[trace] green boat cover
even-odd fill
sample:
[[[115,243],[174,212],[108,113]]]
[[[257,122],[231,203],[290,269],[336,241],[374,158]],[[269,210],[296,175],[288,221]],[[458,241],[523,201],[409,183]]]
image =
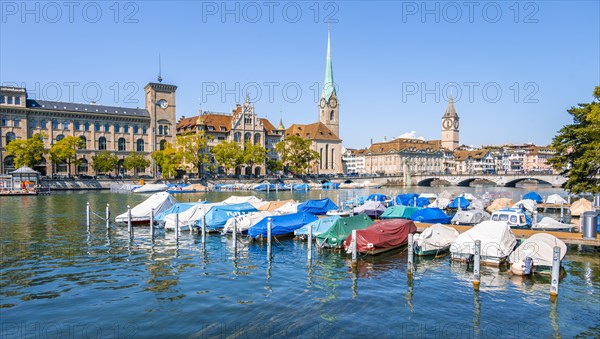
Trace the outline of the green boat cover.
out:
[[[411,216],[417,211],[421,210],[421,207],[403,206],[401,205],[389,206],[380,217],[382,219],[391,219],[398,218],[407,219],[411,219]]]
[[[361,214],[354,216],[345,218],[341,218],[334,223],[326,232],[316,236],[316,241],[319,246],[333,248],[341,248],[345,239],[352,233],[352,230],[359,230],[364,229],[373,224],[373,220],[366,214]]]

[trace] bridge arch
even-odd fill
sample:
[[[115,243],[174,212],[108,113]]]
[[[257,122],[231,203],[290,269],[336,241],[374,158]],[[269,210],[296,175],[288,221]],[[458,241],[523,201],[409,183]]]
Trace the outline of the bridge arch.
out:
[[[533,180],[537,181],[538,184],[542,184],[553,185],[550,182],[536,178],[530,177],[522,177],[520,178],[514,179],[506,182],[504,185],[506,187],[515,187],[517,183],[518,183],[525,180]]]
[[[441,179],[435,177],[433,178],[428,178],[421,180],[417,182],[417,186],[431,186],[431,183],[436,180],[440,180]]]

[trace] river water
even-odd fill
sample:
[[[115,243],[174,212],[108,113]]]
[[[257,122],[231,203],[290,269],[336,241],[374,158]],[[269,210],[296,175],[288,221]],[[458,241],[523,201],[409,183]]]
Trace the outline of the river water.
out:
[[[315,250],[312,263],[307,263],[307,243],[291,240],[274,241],[272,261],[267,261],[265,244],[254,242],[244,245],[235,256],[230,238],[211,234],[203,248],[198,235],[181,233],[178,245],[172,233],[161,233],[151,242],[148,227],[136,227],[134,239],[130,239],[124,226],[105,229],[103,220],[94,214],[90,230],[85,226],[85,205],[87,200],[96,214],[103,215],[107,202],[111,205],[113,218],[149,196],[104,192],[68,192],[36,197],[3,197],[0,201],[0,233],[1,237],[0,294],[1,338],[139,338],[210,337],[227,338],[299,337],[337,338],[360,337],[393,338],[403,337],[431,338],[600,337],[600,258],[593,249],[571,246],[563,264],[565,270],[556,303],[549,299],[550,280],[543,277],[518,279],[496,268],[482,268],[481,289],[476,293],[471,284],[472,271],[464,264],[452,263],[447,256],[434,259],[417,258],[413,279],[407,279],[405,251],[394,251],[375,257],[360,257],[357,270],[352,272],[348,256],[339,252]],[[368,193],[439,192],[442,188],[416,187],[407,189],[389,188],[374,190],[259,193],[260,198],[303,200],[328,196],[334,201]],[[533,188],[446,188],[456,193],[464,191],[479,195],[487,192],[515,199]],[[220,201],[233,194],[212,192],[177,196],[179,201]],[[533,187],[542,195],[565,193],[561,189]]]

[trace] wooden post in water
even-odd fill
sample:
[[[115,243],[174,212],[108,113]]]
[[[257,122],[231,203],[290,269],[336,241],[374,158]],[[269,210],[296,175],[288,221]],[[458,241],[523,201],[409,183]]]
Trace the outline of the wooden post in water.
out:
[[[480,281],[480,265],[481,245],[481,241],[479,240],[475,240],[474,259],[474,263],[473,270],[474,274],[473,279],[473,285],[475,289],[479,289]]]
[[[88,229],[90,226],[90,207],[89,200],[86,204],[86,225]]]
[[[175,229],[176,241],[178,245],[179,237],[179,215],[178,210],[176,210],[175,221]]]
[[[272,218],[269,217],[268,219],[267,226],[267,255],[269,261],[271,259],[271,255],[272,235]]]
[[[127,214],[128,232],[131,237],[133,233],[132,218],[131,213],[131,209],[129,205],[127,205]],[[108,206],[107,209],[108,211]],[[108,226],[108,223],[107,224]]]
[[[154,238],[154,208],[151,208],[150,219],[150,224],[149,222],[150,230],[150,234],[152,241]]]
[[[407,249],[408,253],[407,272],[408,276],[412,276],[413,267],[414,261],[414,250],[413,246],[414,238],[414,234],[410,233],[409,232],[407,243],[408,247]]]
[[[110,204],[107,204],[106,207],[106,227],[107,229],[110,228]]]
[[[551,298],[556,298],[558,295],[559,278],[560,272],[560,247],[556,246],[553,250],[552,268],[551,273],[551,283],[550,294]]]
[[[308,229],[307,250],[307,258],[309,263],[311,262],[312,258],[312,223],[308,225]]]
[[[356,268],[357,264],[357,241],[356,236],[357,232],[356,230],[352,230],[352,240],[351,244],[352,254],[352,267],[355,268]]]
[[[237,221],[235,217],[234,216],[233,227],[233,244],[234,256],[237,255]]]
[[[202,219],[201,232],[201,242],[203,245],[206,241],[206,215],[203,215]]]

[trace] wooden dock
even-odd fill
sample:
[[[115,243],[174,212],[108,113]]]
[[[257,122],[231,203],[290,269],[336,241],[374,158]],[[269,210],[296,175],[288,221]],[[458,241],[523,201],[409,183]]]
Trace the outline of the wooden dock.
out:
[[[589,246],[600,247],[600,235],[597,235],[596,239],[583,239],[581,233],[575,232],[562,232],[544,231],[520,229],[511,229],[514,235],[519,238],[527,238],[537,233],[547,233],[552,235],[560,239],[564,242],[569,245],[584,245]],[[460,234],[472,228],[472,226],[448,225],[444,225],[456,229]],[[428,223],[423,223],[415,222],[416,227],[418,232],[421,232],[433,224]]]

